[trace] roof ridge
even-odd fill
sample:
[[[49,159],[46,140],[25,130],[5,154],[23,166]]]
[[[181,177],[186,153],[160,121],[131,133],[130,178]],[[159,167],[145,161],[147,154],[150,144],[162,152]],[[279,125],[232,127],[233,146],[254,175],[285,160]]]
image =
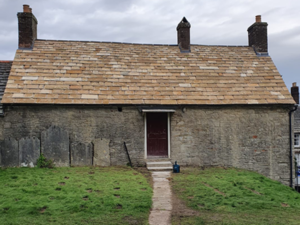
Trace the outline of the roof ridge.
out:
[[[138,43],[122,42],[118,42],[100,41],[93,41],[75,40],[60,40],[42,39],[37,39],[37,41],[49,41],[66,42],[78,42],[95,43],[102,43],[119,44],[125,44],[140,45],[144,45],[161,46],[178,46],[178,44],[160,44],[142,43]],[[250,47],[252,46],[244,45],[213,45],[195,44],[191,44],[191,46],[201,46],[218,47]]]

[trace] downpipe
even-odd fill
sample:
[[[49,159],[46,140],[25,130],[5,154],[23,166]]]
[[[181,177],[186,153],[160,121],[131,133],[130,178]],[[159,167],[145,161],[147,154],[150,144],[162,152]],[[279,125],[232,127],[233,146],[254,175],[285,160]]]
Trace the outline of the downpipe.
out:
[[[290,187],[293,188],[293,150],[292,152],[293,148],[293,146],[292,139],[293,141],[292,134],[292,113],[297,110],[298,106],[299,105],[295,105],[295,108],[289,111],[289,133],[290,149]]]

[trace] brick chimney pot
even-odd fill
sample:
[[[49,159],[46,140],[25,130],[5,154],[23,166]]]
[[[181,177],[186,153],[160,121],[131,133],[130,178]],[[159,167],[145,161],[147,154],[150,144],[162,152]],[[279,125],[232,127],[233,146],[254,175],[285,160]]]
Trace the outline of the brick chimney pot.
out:
[[[26,13],[30,13],[30,10],[29,5],[24,4],[23,7],[23,12]]]
[[[257,15],[256,18],[256,22],[258,22],[256,23],[261,22],[261,15]]]

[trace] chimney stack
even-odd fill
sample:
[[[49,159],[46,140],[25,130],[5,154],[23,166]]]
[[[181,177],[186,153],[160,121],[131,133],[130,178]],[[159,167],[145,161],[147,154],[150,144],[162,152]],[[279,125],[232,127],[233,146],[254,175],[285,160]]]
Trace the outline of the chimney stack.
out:
[[[295,81],[292,85],[291,90],[291,94],[296,103],[299,104],[299,88],[296,84],[296,83]]]
[[[268,45],[267,28],[268,24],[265,22],[261,22],[261,15],[257,15],[256,18],[256,22],[253,24],[247,29],[248,33],[249,46],[250,46],[254,47],[256,52],[259,53],[267,54],[268,52]]]
[[[190,24],[184,16],[183,18],[179,24],[178,23],[177,29],[178,45],[180,49],[181,52],[190,52],[190,29],[191,25]]]
[[[22,48],[26,48],[29,49],[33,47],[34,42],[37,38],[37,26],[38,22],[34,15],[32,13],[32,9],[28,6],[30,5],[23,5],[23,12],[19,12],[17,15],[18,17],[19,45],[18,47],[22,49]]]

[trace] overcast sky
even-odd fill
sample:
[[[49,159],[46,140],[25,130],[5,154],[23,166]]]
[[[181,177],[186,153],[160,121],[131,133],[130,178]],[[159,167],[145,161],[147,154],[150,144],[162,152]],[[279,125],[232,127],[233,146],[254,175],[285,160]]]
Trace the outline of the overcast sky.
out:
[[[71,40],[104,41],[138,43],[169,44],[177,44],[176,27],[184,15],[191,24],[191,43],[207,45],[248,45],[247,29],[255,20],[255,15],[262,15],[262,21],[269,24],[268,29],[269,53],[282,76],[289,89],[293,81],[300,85],[300,0],[191,0],[50,0],[0,0],[1,13],[0,18],[0,60],[13,60],[18,42],[18,29],[17,12],[23,12],[23,4],[29,4],[38,20],[38,39]]]

